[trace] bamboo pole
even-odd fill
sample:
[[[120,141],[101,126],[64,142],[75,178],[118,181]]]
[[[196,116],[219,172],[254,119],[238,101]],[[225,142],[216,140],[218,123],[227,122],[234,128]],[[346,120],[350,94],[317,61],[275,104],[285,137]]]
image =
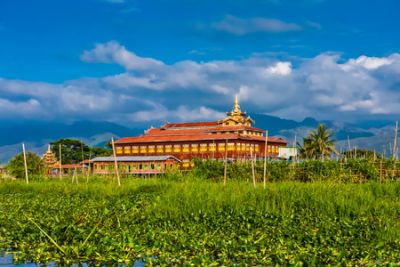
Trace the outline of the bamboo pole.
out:
[[[28,185],[29,181],[28,172],[27,165],[27,161],[26,154],[25,145],[26,144],[22,143],[23,155],[24,162],[25,176],[26,182]]]
[[[62,153],[61,151],[62,147],[60,142],[59,147],[59,177],[61,180],[63,175],[62,171],[63,173],[62,164]]]
[[[119,173],[118,168],[117,160],[116,155],[114,140],[113,136],[112,139],[112,143],[113,155],[114,159],[115,171],[117,179],[118,185],[119,186],[121,186]]]
[[[348,146],[349,155],[351,158],[352,153],[351,148],[350,140],[349,136],[347,136]]]
[[[88,183],[89,181],[89,177],[91,173],[91,150],[89,146],[89,156],[88,169],[86,182]]]
[[[265,190],[266,187],[266,171],[267,155],[268,138],[268,130],[266,130],[265,133],[265,141],[264,158],[263,175],[263,184]]]
[[[383,156],[381,157],[380,166],[380,183],[384,182],[383,181]]]
[[[227,138],[225,141],[225,155],[224,170],[224,186],[226,185],[227,175],[227,159],[228,151],[227,142]]]
[[[392,156],[395,161],[397,158],[397,145],[398,139],[397,141],[398,137],[398,121],[396,121],[395,132],[394,140],[393,145],[393,154]]]
[[[252,171],[252,175],[253,185],[255,189],[256,187],[255,171],[254,167],[253,152],[253,148],[251,145],[250,150],[251,157],[250,155],[251,165]]]

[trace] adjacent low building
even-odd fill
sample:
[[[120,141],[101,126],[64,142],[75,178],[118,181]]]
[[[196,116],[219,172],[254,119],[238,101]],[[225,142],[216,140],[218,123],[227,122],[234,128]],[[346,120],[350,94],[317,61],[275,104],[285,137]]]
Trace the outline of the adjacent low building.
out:
[[[118,172],[121,174],[132,174],[136,175],[153,174],[159,174],[164,173],[168,170],[180,165],[181,161],[177,158],[173,156],[167,155],[165,156],[123,156],[115,158],[113,157],[96,157],[91,161],[92,165],[92,170],[94,174],[107,174],[115,172],[115,159],[118,165]]]

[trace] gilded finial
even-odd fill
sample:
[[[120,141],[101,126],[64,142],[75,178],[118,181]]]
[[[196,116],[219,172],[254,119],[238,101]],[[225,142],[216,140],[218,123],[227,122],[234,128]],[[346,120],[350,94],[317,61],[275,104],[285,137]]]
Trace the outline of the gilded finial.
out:
[[[51,153],[51,148],[50,144],[48,144],[48,148],[47,152],[50,153]]]
[[[240,112],[240,107],[238,97],[239,96],[235,95],[234,110],[232,111],[236,112]]]

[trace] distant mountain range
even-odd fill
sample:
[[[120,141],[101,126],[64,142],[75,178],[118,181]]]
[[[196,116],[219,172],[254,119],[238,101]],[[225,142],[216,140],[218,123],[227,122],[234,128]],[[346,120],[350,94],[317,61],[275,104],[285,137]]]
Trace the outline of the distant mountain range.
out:
[[[79,121],[72,123],[48,122],[39,122],[17,123],[4,121],[6,122],[0,122],[0,164],[6,163],[12,156],[21,151],[21,143],[24,142],[29,150],[41,154],[46,150],[46,146],[49,142],[54,141],[60,138],[75,138],[81,140],[89,145],[101,147],[113,137],[133,136],[141,134],[151,125],[161,125],[161,122],[154,122],[142,125],[144,127],[131,128],[109,122],[99,121]],[[280,136],[287,139],[290,145],[294,144],[294,140],[301,141],[304,136],[306,136],[309,130],[316,127],[320,123],[325,123],[328,127],[333,129],[336,133],[337,144],[339,149],[343,150],[348,148],[349,138],[351,147],[355,146],[383,152],[390,153],[390,144],[393,142],[394,122],[384,121],[366,121],[351,124],[333,121],[324,121],[320,122],[312,118],[306,118],[301,121],[290,120],[268,115],[258,114],[249,114],[256,122],[256,127],[264,129],[268,129],[270,136]]]

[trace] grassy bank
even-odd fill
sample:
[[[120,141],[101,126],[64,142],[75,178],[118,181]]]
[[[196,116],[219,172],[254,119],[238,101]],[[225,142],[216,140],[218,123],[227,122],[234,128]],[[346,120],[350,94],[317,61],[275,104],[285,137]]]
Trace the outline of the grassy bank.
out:
[[[362,184],[312,183],[285,182],[268,184],[265,190],[260,183],[255,191],[251,184],[244,181],[230,181],[225,187],[220,183],[197,179],[181,177],[178,182],[167,179],[124,179],[120,189],[109,179],[92,178],[88,184],[71,185],[70,180],[35,182],[28,185],[13,181],[0,183],[0,247],[18,252],[17,260],[32,259],[38,262],[47,262],[51,260],[66,264],[73,262],[120,263],[132,263],[135,259],[146,258],[149,264],[226,265],[242,264],[259,265],[277,264],[281,265],[296,264],[320,265],[344,263],[349,264],[367,264],[372,265],[400,262],[400,183],[383,183],[370,182]]]

